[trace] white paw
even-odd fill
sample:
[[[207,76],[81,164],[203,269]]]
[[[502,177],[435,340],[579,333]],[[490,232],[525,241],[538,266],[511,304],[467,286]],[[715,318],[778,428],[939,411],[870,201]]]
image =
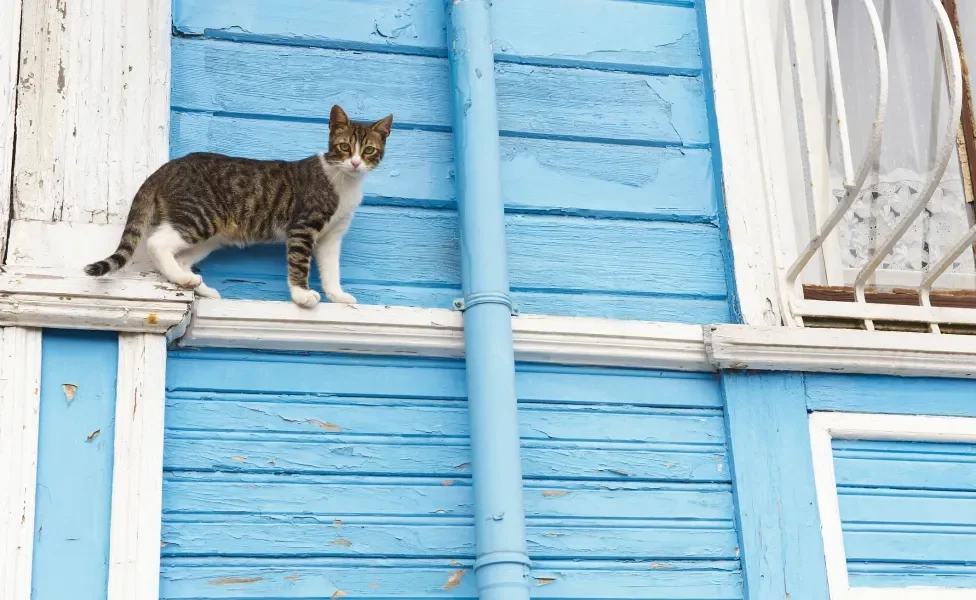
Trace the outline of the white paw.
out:
[[[293,301],[298,305],[305,308],[311,308],[318,304],[320,300],[320,295],[317,291],[309,289],[304,289],[297,287],[291,287],[291,296]]]
[[[326,292],[326,296],[330,303],[347,304],[356,304],[357,302],[356,298],[350,294],[340,291],[334,292]]]
[[[220,299],[220,295],[218,291],[210,287],[203,283],[202,283],[194,289],[195,294],[200,297],[204,298],[215,299]]]
[[[202,284],[203,279],[201,275],[193,273],[191,273],[184,276],[180,276],[179,280],[173,281],[178,285],[188,288],[195,288]]]

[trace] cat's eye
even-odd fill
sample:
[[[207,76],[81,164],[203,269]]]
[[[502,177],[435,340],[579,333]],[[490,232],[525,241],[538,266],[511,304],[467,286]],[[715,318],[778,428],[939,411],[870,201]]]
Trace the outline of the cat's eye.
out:
[[[375,153],[375,149],[372,147],[367,146],[363,151],[363,155],[367,155],[365,156],[371,155]]]
[[[347,143],[340,143],[338,146],[341,151],[345,152],[349,152],[350,150],[350,145]]]

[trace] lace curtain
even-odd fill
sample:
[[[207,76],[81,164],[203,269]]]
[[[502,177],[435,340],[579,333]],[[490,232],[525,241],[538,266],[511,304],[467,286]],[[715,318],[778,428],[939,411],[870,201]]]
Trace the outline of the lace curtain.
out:
[[[843,266],[854,269],[862,267],[911,206],[928,179],[948,121],[949,103],[937,27],[927,0],[874,0],[882,19],[888,49],[890,95],[881,154],[866,185],[838,229]],[[954,151],[945,175],[926,209],[882,264],[880,269],[922,271],[938,260],[951,245],[969,230],[973,220],[966,204],[958,156]],[[839,51],[855,169],[869,139],[876,99],[874,53],[866,14],[859,0],[834,0]],[[970,64],[976,64],[976,0],[958,0]],[[835,127],[829,127],[831,185],[837,198],[842,196],[839,144]],[[950,272],[973,273],[975,269],[973,252],[966,252],[952,265]],[[819,0],[809,1],[810,16],[819,15]]]

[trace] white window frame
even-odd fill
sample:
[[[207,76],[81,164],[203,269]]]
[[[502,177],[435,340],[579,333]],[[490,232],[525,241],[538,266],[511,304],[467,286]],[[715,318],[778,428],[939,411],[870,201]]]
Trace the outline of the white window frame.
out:
[[[830,600],[970,600],[976,596],[976,588],[953,588],[920,586],[895,588],[850,587],[846,553],[844,545],[832,445],[834,439],[882,441],[902,441],[952,443],[976,443],[976,418],[828,412],[813,412],[809,420],[815,482],[825,553]]]

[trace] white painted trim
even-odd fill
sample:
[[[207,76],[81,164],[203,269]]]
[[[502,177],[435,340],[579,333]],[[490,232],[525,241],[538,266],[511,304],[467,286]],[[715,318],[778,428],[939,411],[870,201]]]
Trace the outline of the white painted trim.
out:
[[[976,336],[940,335],[925,333],[806,328],[752,327],[733,325],[715,325],[706,328],[705,341],[711,362],[717,369],[744,369],[766,371],[793,371],[971,378],[976,378]]]
[[[704,4],[708,28],[715,106],[722,160],[724,196],[733,257],[735,279],[743,321],[751,325],[779,325],[787,305],[780,284],[779,268],[789,263],[780,258],[779,223],[793,220],[775,200],[789,194],[776,69],[770,57],[776,55],[767,13],[777,4],[776,0],[723,0]]]
[[[119,338],[118,382],[116,404],[109,570],[107,600],[158,599],[160,561],[166,352],[167,344],[165,336],[156,334],[122,333]]]
[[[11,195],[11,176],[13,167],[14,137],[15,133],[17,86],[20,50],[20,28],[22,9],[22,0],[4,0],[0,5],[0,258],[5,253],[7,227],[10,217]]]
[[[0,275],[0,326],[23,326],[160,333],[174,337],[181,334],[189,315],[193,294],[154,277],[145,275],[130,277],[117,276],[95,279],[80,273],[76,276],[55,269],[5,268]]]
[[[30,600],[34,530],[40,396],[41,356],[41,330],[32,328],[8,327],[0,329],[0,483],[0,586],[0,600]]]
[[[285,302],[230,300],[198,300],[187,333],[180,341],[182,346],[239,348],[448,357],[463,356],[463,334],[461,313],[452,310],[381,306],[321,304],[310,311]],[[522,361],[603,366],[654,368],[710,372],[700,326],[568,317],[524,315],[512,319],[516,359]]]
[[[887,415],[833,412],[816,412],[810,415],[810,430],[815,481],[831,600],[970,600],[976,596],[976,589],[967,589],[928,587],[882,588],[850,587],[836,482],[835,467],[831,439],[840,439],[958,443],[976,443],[976,418],[903,415]]]

